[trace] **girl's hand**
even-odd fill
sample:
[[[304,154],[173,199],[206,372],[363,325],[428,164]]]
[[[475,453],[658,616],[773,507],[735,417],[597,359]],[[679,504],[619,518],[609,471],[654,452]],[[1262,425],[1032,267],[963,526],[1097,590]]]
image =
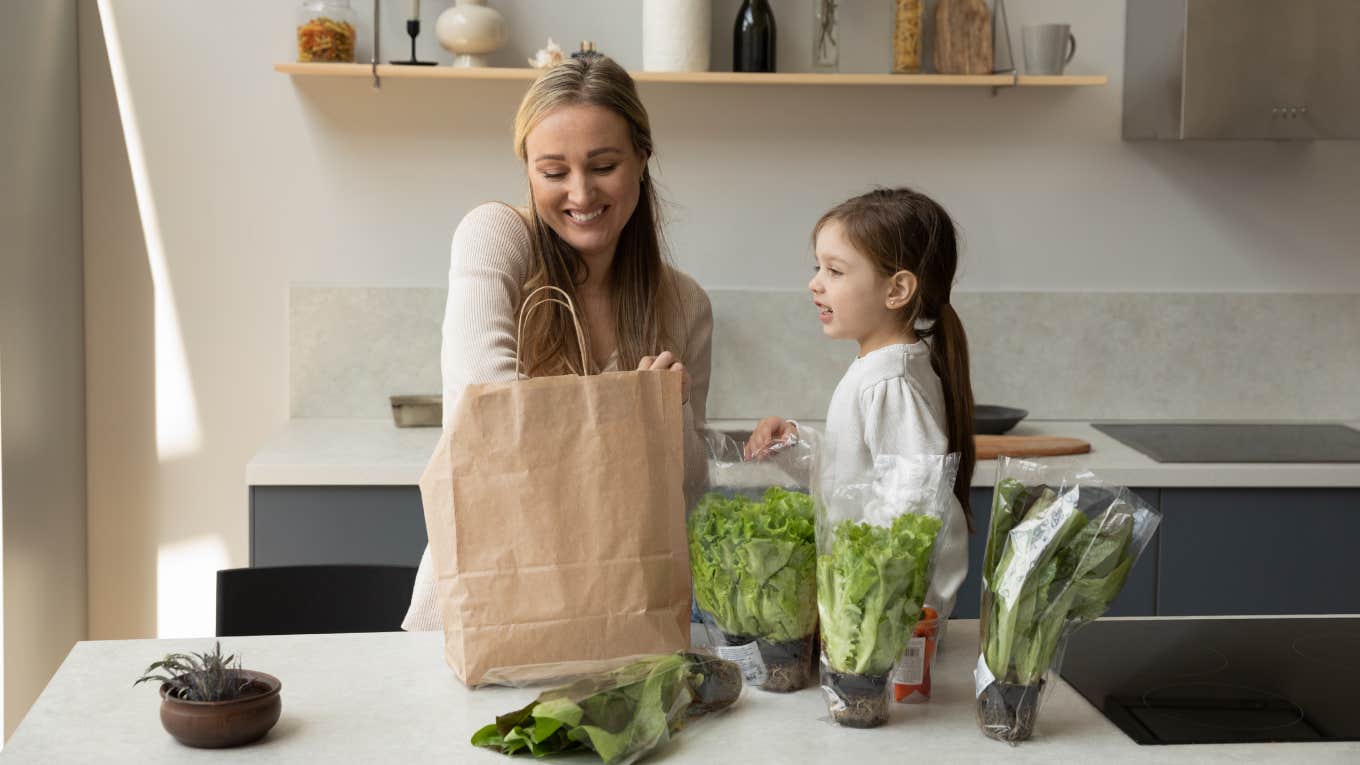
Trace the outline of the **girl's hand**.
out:
[[[677,371],[682,373],[682,405],[688,402],[692,379],[689,373],[672,352],[665,351],[657,356],[645,356],[640,361],[636,371]]]
[[[755,459],[762,459],[781,446],[790,444],[797,439],[797,429],[794,423],[779,417],[772,416],[764,419],[759,422],[747,442],[743,452],[743,458],[748,461]]]

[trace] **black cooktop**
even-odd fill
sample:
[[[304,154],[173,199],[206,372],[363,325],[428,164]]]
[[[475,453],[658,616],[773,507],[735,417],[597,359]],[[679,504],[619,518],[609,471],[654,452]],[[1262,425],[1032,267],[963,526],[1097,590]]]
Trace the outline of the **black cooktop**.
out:
[[[1360,740],[1360,617],[1316,618],[1099,620],[1078,630],[1070,640],[1062,666],[1062,677],[1138,744],[1252,743]]]
[[[1094,428],[1160,462],[1201,463],[1341,463],[1360,462],[1360,431],[1341,424],[1310,424],[1188,423],[1163,422],[1159,423],[1093,423]]]

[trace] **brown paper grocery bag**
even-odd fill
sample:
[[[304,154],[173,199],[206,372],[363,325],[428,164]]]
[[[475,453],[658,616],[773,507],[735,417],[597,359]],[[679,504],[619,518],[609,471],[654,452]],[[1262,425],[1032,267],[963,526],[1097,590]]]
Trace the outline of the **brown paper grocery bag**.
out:
[[[689,646],[690,578],[682,489],[684,471],[681,377],[676,372],[628,372],[586,376],[571,375],[468,386],[420,481],[420,485],[443,622],[446,661],[467,685],[476,685],[490,679],[529,682],[551,676],[545,664],[683,649]]]

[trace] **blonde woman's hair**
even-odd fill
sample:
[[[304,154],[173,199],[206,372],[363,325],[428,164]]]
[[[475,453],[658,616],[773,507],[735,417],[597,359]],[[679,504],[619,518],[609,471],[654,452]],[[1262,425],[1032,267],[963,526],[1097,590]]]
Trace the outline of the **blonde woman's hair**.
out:
[[[619,369],[633,370],[642,358],[670,348],[677,334],[665,325],[666,307],[678,298],[664,248],[659,202],[647,164],[653,152],[649,118],[629,74],[611,58],[595,55],[567,60],[544,73],[532,84],[521,103],[513,125],[516,156],[527,163],[527,136],[550,112],[563,106],[584,105],[603,107],[622,117],[628,127],[632,145],[642,158],[643,170],[637,207],[621,231],[607,284],[613,296],[616,341]],[[565,308],[547,304],[530,312],[519,344],[530,376],[597,372],[589,356],[580,358],[571,318]],[[556,286],[574,297],[589,272],[586,262],[541,217],[530,192],[528,223],[532,253],[531,272],[521,294],[546,285]]]

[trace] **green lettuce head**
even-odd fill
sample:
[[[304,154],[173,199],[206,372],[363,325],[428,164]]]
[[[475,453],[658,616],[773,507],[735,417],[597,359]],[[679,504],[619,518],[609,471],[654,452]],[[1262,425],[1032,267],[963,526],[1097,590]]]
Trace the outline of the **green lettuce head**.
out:
[[[903,514],[887,528],[847,520],[835,525],[829,553],[820,556],[817,565],[817,595],[824,651],[831,668],[837,672],[876,676],[888,672],[903,654],[920,614],[927,589],[932,552],[943,521],[921,514]]]
[[[769,642],[786,642],[812,635],[816,621],[816,550],[812,499],[806,494],[770,487],[759,502],[741,496],[729,498],[710,493],[702,499],[687,523],[695,598],[699,607],[710,614],[719,628],[729,635],[760,638]]]

